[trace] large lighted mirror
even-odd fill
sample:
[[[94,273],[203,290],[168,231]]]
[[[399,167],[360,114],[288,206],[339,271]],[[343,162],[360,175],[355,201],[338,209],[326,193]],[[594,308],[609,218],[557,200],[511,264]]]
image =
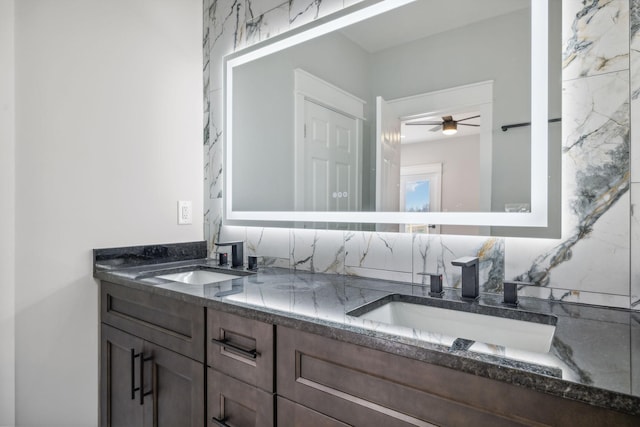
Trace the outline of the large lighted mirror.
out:
[[[549,173],[549,154],[559,147],[560,131],[560,1],[532,0],[390,0],[364,2],[333,15],[246,49],[225,59],[225,220],[230,224],[252,224],[438,233],[508,234],[503,227],[545,227],[560,208],[549,204],[549,194],[559,189],[559,174]]]

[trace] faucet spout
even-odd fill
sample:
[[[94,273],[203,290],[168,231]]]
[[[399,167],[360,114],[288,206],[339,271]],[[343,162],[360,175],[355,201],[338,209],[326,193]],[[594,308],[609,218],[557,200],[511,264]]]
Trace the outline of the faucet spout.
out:
[[[478,257],[462,257],[452,261],[452,265],[462,267],[462,299],[476,300],[479,296],[479,261]]]
[[[216,246],[231,246],[232,258],[232,267],[241,267],[244,265],[244,261],[243,248],[244,244],[243,240],[238,242],[233,242],[215,243]]]

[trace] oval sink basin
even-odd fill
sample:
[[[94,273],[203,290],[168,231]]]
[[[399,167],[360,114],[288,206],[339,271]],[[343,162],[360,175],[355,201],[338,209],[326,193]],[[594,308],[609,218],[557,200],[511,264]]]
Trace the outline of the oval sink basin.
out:
[[[377,322],[426,331],[479,342],[530,351],[544,353],[549,351],[555,330],[555,324],[557,320],[554,316],[496,307],[483,306],[473,303],[459,303],[454,301],[430,299],[396,294],[388,296],[351,311],[349,315]]]

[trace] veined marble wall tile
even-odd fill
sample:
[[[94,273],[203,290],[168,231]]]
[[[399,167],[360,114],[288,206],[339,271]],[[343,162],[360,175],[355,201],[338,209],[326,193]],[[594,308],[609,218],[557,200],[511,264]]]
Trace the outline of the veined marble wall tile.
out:
[[[631,253],[635,262],[631,262],[631,287],[630,291],[631,307],[637,310],[640,310],[640,263],[637,261],[640,254],[640,184],[633,183],[631,186],[631,200],[634,206],[633,213],[631,217]]]
[[[247,232],[246,227],[239,226],[235,226],[223,225],[220,232],[220,242],[228,242],[245,241],[246,243],[247,237]],[[216,252],[225,252],[229,253],[231,252],[230,248],[220,247]],[[246,259],[246,253],[245,256]]]
[[[244,0],[213,0],[208,10],[204,11],[209,20],[211,29],[208,37],[211,50],[210,75],[210,81],[209,86],[211,91],[223,88],[223,63],[222,58],[228,54],[244,46],[246,33],[245,28],[246,24],[245,9],[245,4]]]
[[[629,213],[630,209],[628,192],[630,183],[629,160],[629,92],[628,71],[623,71],[565,82],[565,91],[563,102],[563,241],[545,260],[546,267],[540,269],[540,264],[530,270],[524,278],[555,287],[598,292],[628,294],[629,268]],[[554,275],[548,275],[555,266]]]
[[[518,291],[518,295],[526,297],[532,297],[554,301],[561,301],[565,302],[598,305],[620,308],[629,308],[629,300],[628,296],[593,292],[582,291],[571,289],[554,288],[550,287],[528,286],[523,286]]]
[[[345,265],[348,267],[354,267],[362,269],[370,269],[385,270],[408,273],[412,272],[412,238],[411,234],[405,233],[383,233],[361,232],[345,232],[345,246],[346,252]],[[411,280],[410,273],[409,280]]]
[[[258,256],[260,265],[278,267],[289,268],[290,264],[290,254],[289,250],[290,238],[290,233],[289,229],[283,228],[269,228],[247,227],[247,249],[248,255]]]
[[[283,5],[287,5],[288,8],[289,0],[245,0],[246,6],[247,20],[255,18]]]
[[[290,264],[293,269],[304,270],[313,272],[344,273],[344,263],[345,257],[344,236],[342,231],[309,230],[305,229],[292,229],[290,235]]]
[[[640,30],[635,38],[637,46],[630,53],[631,56],[630,61],[631,70],[630,71],[631,78],[630,83],[631,88],[630,113],[630,117],[631,123],[635,124],[640,123]],[[640,130],[633,130],[631,133],[631,178],[632,182],[640,182]]]
[[[629,0],[563,0],[563,19],[565,23],[563,27],[563,80],[606,73],[628,69],[629,39]]]
[[[584,236],[577,244],[570,249],[571,261],[559,264],[552,275],[551,287],[568,287],[575,290],[624,295],[629,295],[630,247],[629,243],[630,227],[629,222],[630,196],[628,191],[621,196],[618,202],[609,208],[591,228],[589,234]]]
[[[631,174],[632,178],[631,191],[631,201],[633,208],[631,219],[631,258],[636,261],[631,263],[631,276],[630,303],[632,308],[640,311],[640,266],[637,261],[640,256],[640,128],[631,130]],[[631,123],[640,126],[640,0],[631,0],[631,7],[630,37],[631,95],[630,106],[631,112]],[[639,373],[636,389],[640,391],[640,375]],[[640,372],[640,360],[636,361]],[[640,336],[636,333],[636,339],[640,340]],[[635,319],[640,323],[640,318]]]
[[[402,272],[398,271],[368,268],[364,268],[353,266],[345,266],[345,273],[346,275],[378,279],[387,281],[402,282],[406,283],[407,285],[411,285],[413,276],[411,272]]]
[[[563,186],[564,214],[575,217],[578,223],[584,226],[584,221],[590,221],[589,226],[598,218],[594,213],[602,213],[615,201],[616,197],[628,190],[629,174],[629,72],[624,71],[565,82],[563,98]]]
[[[269,1],[263,6],[259,10],[254,7],[256,1],[251,2],[251,8],[246,8],[248,13],[246,26],[247,44],[252,44],[274,36],[289,29],[289,2],[277,4],[270,8],[271,4],[280,2],[280,0],[273,2]],[[263,2],[256,2],[262,5]]]
[[[631,79],[630,83],[631,87],[631,123],[640,123],[640,0],[631,0],[630,15],[630,55]],[[631,166],[632,182],[640,182],[640,130],[631,132]]]
[[[210,110],[210,101],[209,97],[210,83],[210,74],[211,52],[210,37],[212,29],[211,26],[212,22],[206,13],[211,9],[212,0],[203,0],[203,98],[204,114],[205,112],[204,129],[205,133],[204,142],[206,146],[208,138],[208,125],[209,121],[207,116]]]
[[[541,239],[534,239],[512,238],[505,238],[505,279],[510,280],[514,280],[519,277],[525,281],[530,281],[523,277],[523,273],[532,270],[536,271],[540,268],[541,264],[545,264],[546,259],[563,240]],[[546,291],[545,296],[551,293]],[[534,297],[539,295],[530,295]]]
[[[442,235],[429,235],[415,234],[414,238],[413,263],[413,282],[420,284],[429,284],[429,278],[421,273],[439,273],[443,275],[443,286],[460,288],[461,268],[452,265],[451,261],[464,256],[477,256],[480,260],[480,292],[501,292],[504,275],[504,239],[494,237],[490,238],[482,237]]]
[[[289,21],[291,28],[310,22],[320,17],[327,15],[343,8],[343,0],[290,0]]]
[[[204,236],[207,242],[208,255],[212,256],[216,250],[214,243],[219,241],[218,237],[220,237],[222,225],[222,199],[211,199],[207,198],[205,193],[205,197],[203,201],[204,207],[204,213],[203,217],[204,225]]]
[[[222,147],[223,143],[222,132],[222,115],[220,106],[222,101],[222,90],[217,90],[209,94],[213,107],[208,116],[209,128],[209,136],[204,146],[204,182],[205,198],[210,199],[221,199],[223,188],[223,151]]]
[[[507,252],[508,278],[534,282],[540,285],[568,289],[621,293],[628,282],[629,262],[628,224],[629,154],[628,72],[618,72],[566,81],[564,85],[563,104],[563,234],[561,241],[543,241],[542,251],[533,249],[538,243],[532,240],[524,240],[511,243],[521,247],[520,252],[509,248]],[[540,254],[527,266],[520,264],[517,258],[529,257],[534,253]],[[520,265],[524,270],[517,274],[512,265]],[[588,268],[593,265],[606,268],[602,270]],[[581,274],[588,269],[590,274]],[[556,246],[548,248],[550,242]]]

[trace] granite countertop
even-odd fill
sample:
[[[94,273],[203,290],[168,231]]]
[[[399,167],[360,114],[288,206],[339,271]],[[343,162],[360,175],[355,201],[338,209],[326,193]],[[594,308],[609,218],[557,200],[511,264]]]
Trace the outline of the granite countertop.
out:
[[[461,341],[451,337],[403,327],[399,327],[350,316],[348,312],[383,297],[394,294],[428,297],[428,287],[400,282],[394,282],[350,276],[314,273],[278,268],[262,268],[256,273],[217,283],[204,285],[192,285],[154,277],[159,270],[177,270],[194,265],[217,267],[217,261],[201,257],[207,250],[198,245],[186,255],[172,250],[173,245],[164,245],[169,251],[156,251],[152,257],[124,256],[117,250],[94,250],[94,277],[99,279],[276,324],[286,326],[361,345],[568,398],[640,416],[640,313],[624,310],[555,302],[522,297],[518,309],[505,309],[498,295],[482,294],[479,303],[462,303],[456,290],[447,289],[443,299],[463,304],[475,304],[481,308],[492,307],[517,311],[517,315],[533,312],[557,316],[556,329],[550,352],[536,353],[488,344]]]

